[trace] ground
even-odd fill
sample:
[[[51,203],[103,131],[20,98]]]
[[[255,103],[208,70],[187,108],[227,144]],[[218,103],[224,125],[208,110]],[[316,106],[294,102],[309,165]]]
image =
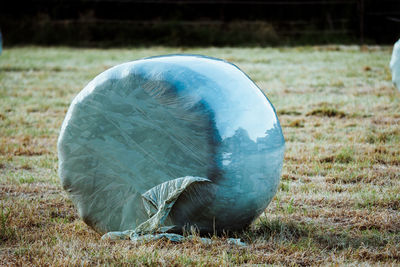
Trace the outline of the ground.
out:
[[[400,92],[392,86],[389,65],[391,51],[390,47],[324,46],[319,47],[267,48],[204,48],[192,49],[176,48],[86,49],[27,47],[4,49],[0,59],[0,265],[94,265],[100,264],[123,265],[235,265],[267,263],[289,265],[342,264],[400,264]],[[100,240],[100,236],[82,222],[67,194],[62,190],[57,173],[58,164],[56,143],[61,124],[72,98],[97,74],[116,64],[149,56],[168,53],[194,53],[223,58],[236,64],[252,78],[271,100],[279,116],[286,142],[286,149],[281,183],[277,194],[263,214],[248,229],[231,235],[240,238],[249,245],[242,247],[227,244],[226,237],[214,237],[215,243],[207,246],[197,240],[176,244],[165,241],[158,241],[136,246],[128,241],[112,242]]]

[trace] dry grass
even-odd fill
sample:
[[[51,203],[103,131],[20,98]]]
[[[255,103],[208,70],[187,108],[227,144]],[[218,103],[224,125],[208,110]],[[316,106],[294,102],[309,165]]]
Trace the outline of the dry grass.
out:
[[[390,49],[382,47],[328,46],[267,49],[212,48],[191,50],[156,47],[151,48],[108,50],[30,47],[5,50],[0,58],[0,265],[146,265],[232,265],[255,264],[311,265],[320,264],[400,264],[400,93],[391,86],[389,69]],[[181,244],[159,241],[143,245],[134,245],[129,242],[105,242],[79,219],[71,202],[61,188],[57,175],[56,139],[64,116],[71,100],[94,76],[113,65],[147,56],[179,52],[204,54],[229,60],[241,67],[263,89],[277,109],[287,144],[282,180],[278,193],[263,215],[248,229],[234,235],[248,242],[249,246],[244,248],[228,245],[223,237],[215,238],[216,244],[206,245],[196,241],[188,241]]]

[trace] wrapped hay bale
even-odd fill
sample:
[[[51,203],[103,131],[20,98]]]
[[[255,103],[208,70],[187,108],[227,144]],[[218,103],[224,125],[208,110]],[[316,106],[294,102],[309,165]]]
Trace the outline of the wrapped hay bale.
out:
[[[400,40],[398,40],[395,44],[393,48],[392,57],[391,56],[390,66],[392,74],[392,81],[395,86],[400,90]]]
[[[170,55],[139,60],[119,65],[100,74],[83,89],[73,101],[64,120],[58,142],[59,172],[64,189],[68,192],[84,221],[99,232],[134,230],[140,234],[163,232],[181,233],[184,228],[195,226],[202,234],[241,229],[249,224],[264,211],[276,192],[279,183],[284,151],[284,140],[279,122],[274,109],[266,97],[248,77],[234,65],[218,59],[192,55]]]

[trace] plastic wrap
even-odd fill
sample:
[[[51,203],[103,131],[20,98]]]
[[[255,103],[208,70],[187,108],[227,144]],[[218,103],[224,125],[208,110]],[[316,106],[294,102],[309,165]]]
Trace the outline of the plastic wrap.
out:
[[[395,86],[400,90],[400,38],[395,44],[393,48],[392,57],[391,56],[390,66],[392,74],[392,81]]]
[[[284,151],[284,138],[274,109],[266,97],[248,77],[234,65],[219,59],[190,55],[170,55],[139,60],[119,65],[100,74],[84,88],[72,102],[62,126],[58,142],[59,164],[59,174],[64,188],[70,195],[84,221],[100,233],[131,230],[144,234],[152,232],[156,229],[178,233],[194,225],[201,233],[209,233],[240,229],[248,225],[264,210],[275,194],[279,183]]]

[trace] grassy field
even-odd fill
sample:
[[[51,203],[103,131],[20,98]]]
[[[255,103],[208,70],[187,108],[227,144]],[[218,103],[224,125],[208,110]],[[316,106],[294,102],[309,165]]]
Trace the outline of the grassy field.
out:
[[[392,86],[389,67],[390,47],[326,46],[321,47],[273,48],[217,48],[195,49],[165,48],[161,47],[107,50],[29,47],[5,49],[0,58],[0,265],[93,265],[97,264],[128,265],[234,265],[270,263],[287,265],[344,264],[400,264],[400,92]],[[215,244],[205,245],[195,240],[177,244],[161,241],[136,246],[128,241],[114,242],[101,241],[99,236],[79,219],[72,203],[61,187],[57,174],[57,155],[56,142],[60,127],[71,100],[97,74],[116,64],[149,56],[168,53],[193,53],[219,57],[235,63],[251,77],[267,95],[277,110],[286,141],[286,151],[281,183],[278,193],[263,215],[247,229],[234,235],[249,244],[243,248],[228,244],[224,237],[215,238]]]

